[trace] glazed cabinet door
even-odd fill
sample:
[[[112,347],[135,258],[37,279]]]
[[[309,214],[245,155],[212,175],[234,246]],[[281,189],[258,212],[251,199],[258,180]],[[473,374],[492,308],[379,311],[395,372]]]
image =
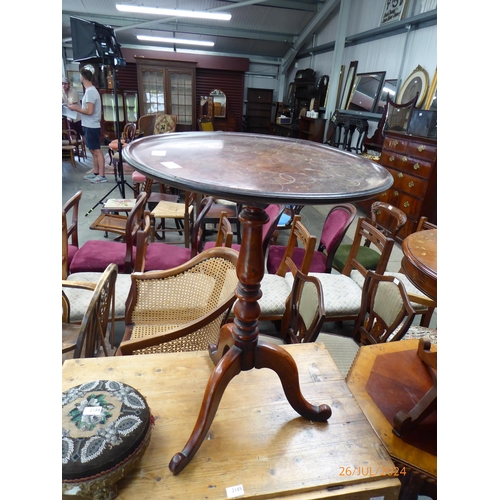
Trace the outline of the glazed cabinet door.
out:
[[[138,67],[139,107],[141,116],[147,114],[162,113],[166,113],[165,108],[165,69],[160,67]]]

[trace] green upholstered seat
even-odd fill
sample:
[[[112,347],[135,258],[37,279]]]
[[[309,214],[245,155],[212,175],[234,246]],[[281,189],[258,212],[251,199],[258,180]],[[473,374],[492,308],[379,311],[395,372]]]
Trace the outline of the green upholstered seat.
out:
[[[380,258],[380,253],[370,247],[360,246],[356,259],[359,262],[368,270],[375,270]],[[341,244],[334,255],[332,267],[340,272],[342,272],[350,252],[352,244]]]

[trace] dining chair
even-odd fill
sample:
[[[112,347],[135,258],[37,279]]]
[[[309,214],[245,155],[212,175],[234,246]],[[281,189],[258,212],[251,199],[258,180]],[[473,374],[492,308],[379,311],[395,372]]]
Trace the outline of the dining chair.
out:
[[[362,243],[368,239],[373,247],[380,255],[376,271],[379,274],[383,274],[386,269],[394,243],[393,239],[386,236],[379,230],[372,225],[369,219],[361,217],[358,221],[349,256],[341,274],[319,273],[309,273],[318,278],[322,284],[325,301],[326,321],[334,321],[355,320],[360,311],[363,280],[368,271],[357,258]],[[291,286],[292,280],[288,278]]]
[[[70,282],[79,286],[66,287],[65,294],[70,307],[68,321],[79,325],[82,321],[92,297],[93,291],[101,278],[103,272],[78,272],[70,274],[65,278],[66,282]],[[115,283],[115,321],[122,321],[125,317],[125,305],[130,291],[131,283],[131,279],[130,274],[124,274],[118,273]],[[134,264],[134,272],[144,272],[145,255],[144,253],[149,235],[150,229],[150,223],[149,216],[145,213],[144,222],[144,227],[139,230],[137,234],[137,243],[136,247],[140,250],[136,253],[136,258]]]
[[[282,260],[275,274],[265,273],[261,281],[262,296],[258,301],[260,308],[260,320],[280,321],[283,317],[286,307],[286,302],[292,289],[293,279],[292,273],[288,266],[292,258],[294,249],[299,245],[305,249],[303,260],[299,265],[295,265],[304,274],[308,274],[312,259],[316,243],[316,237],[310,234],[306,227],[302,224],[300,215],[296,215],[291,228],[289,237],[287,247],[283,255]]]
[[[304,274],[297,269],[293,261],[287,260],[294,278],[291,292],[287,300],[285,313],[282,321],[279,335],[260,334],[258,339],[280,345],[285,344],[315,342],[323,343],[334,360],[343,377],[346,377],[359,349],[359,345],[353,338],[337,334],[322,332],[325,317],[324,298],[321,283],[318,278]]]
[[[355,206],[351,204],[339,204],[332,207],[327,216],[324,223],[318,247],[318,249],[314,251],[310,267],[309,272],[319,272],[330,273],[332,268],[332,263],[335,254],[347,231],[355,217],[357,211]],[[287,246],[279,245],[270,245],[267,260],[267,271],[272,274],[275,274],[281,262]],[[300,266],[305,252],[304,248],[296,247],[293,251],[292,260],[296,265]]]
[[[84,272],[103,272],[110,263],[117,263],[119,273],[131,273],[133,268],[136,255],[137,234],[140,229],[144,227],[145,219],[144,214],[147,197],[147,193],[142,192],[138,197],[134,206],[126,220],[126,225],[124,241],[88,240],[78,249],[73,258],[69,268],[71,273]]]
[[[137,126],[135,122],[130,122],[125,125],[120,140],[122,149],[130,143],[136,138]],[[109,143],[108,148],[108,154],[110,158],[110,165],[113,164],[114,168],[115,178],[117,174],[116,170],[117,164],[119,160],[119,146],[118,139],[115,139]]]
[[[286,205],[279,219],[272,237],[272,244],[276,245],[280,232],[290,230],[293,222],[294,215],[299,215],[301,211],[304,207],[304,205]]]
[[[227,248],[232,248],[233,232],[231,223],[227,217],[226,212],[222,211],[220,215],[220,219],[218,225],[218,229],[215,241],[209,241],[205,242],[203,246],[203,250],[207,250],[210,248],[223,246]]]
[[[263,225],[262,230],[262,247],[264,259],[266,259],[269,245],[273,236],[276,226],[283,211],[285,207],[282,205],[275,204],[271,204],[266,207],[265,211],[269,218],[268,222]],[[231,247],[239,252],[241,248],[241,244],[233,242]],[[206,242],[204,248],[212,246],[212,242]]]
[[[241,224],[239,220],[239,216],[242,206],[241,204],[227,200],[219,199],[214,199],[214,201],[205,217],[203,231],[203,238],[206,239],[207,230],[207,225],[211,224],[215,226],[218,222],[222,211],[226,212],[226,216],[235,227],[234,233],[238,244],[241,244]]]
[[[217,343],[220,328],[236,298],[235,291],[238,282],[236,271],[238,253],[230,248],[217,247],[202,252],[189,261],[169,270],[132,274],[132,287],[127,305],[125,333],[116,355],[146,354],[170,352],[206,350],[210,344]]]
[[[185,190],[183,203],[177,203],[177,201],[170,201],[165,198],[173,195],[158,193],[151,194],[151,199],[155,200],[162,197],[166,199],[159,199],[157,204],[151,210],[150,214],[153,228],[151,236],[152,242],[156,239],[165,240],[166,233],[171,232],[177,232],[184,237],[184,246],[189,249],[190,243],[191,228],[194,222],[195,207],[196,199],[196,193]],[[166,221],[173,221],[175,224],[175,228],[166,227]],[[159,221],[158,225],[155,224],[158,219]]]
[[[82,191],[80,190],[72,196],[62,207],[62,279],[66,279],[69,273],[69,268],[74,256],[79,249],[78,232],[78,218],[79,206],[82,196]],[[72,222],[68,222],[70,218]]]
[[[107,199],[101,208],[101,213],[90,226],[90,229],[95,230],[104,231],[108,236],[108,233],[115,233],[122,237],[125,236],[127,225],[128,215],[134,207],[137,201],[137,197],[129,199]],[[158,192],[152,192],[153,179],[145,177],[141,184],[137,195],[144,191],[147,195],[147,209],[152,210],[162,201],[169,203],[177,203],[179,199],[178,195],[160,193]]]
[[[394,240],[404,226],[407,220],[406,214],[401,210],[387,203],[379,201],[375,201],[371,206],[371,224],[388,236]],[[370,247],[371,243],[370,240],[366,240],[363,245],[359,249],[357,259],[367,270],[376,270],[380,253]],[[341,273],[345,265],[352,245],[341,242],[333,256],[332,267]]]
[[[114,352],[114,304],[115,284],[118,271],[116,264],[110,264],[102,274],[93,291],[92,296],[82,321],[79,325],[69,323],[71,304],[66,295],[64,289],[81,288],[85,285],[62,280],[63,287],[62,296],[63,300],[62,337],[62,362],[71,358],[109,356]],[[108,323],[111,323],[111,329],[108,336]]]
[[[413,338],[422,338],[427,341],[437,344],[437,330],[424,328],[412,325],[416,312],[411,303],[404,284],[401,280],[394,276],[380,275],[372,271],[367,271],[362,292],[362,301],[360,311],[354,326],[353,337],[360,344],[365,345],[402,340]]]
[[[181,246],[172,243],[156,242],[151,242],[146,246],[145,253],[145,264],[144,271],[165,270],[173,268],[185,263],[194,257],[200,252],[202,244],[202,229],[205,216],[213,202],[213,197],[204,197],[198,207],[198,214],[194,224],[191,225],[190,243],[189,247]]]

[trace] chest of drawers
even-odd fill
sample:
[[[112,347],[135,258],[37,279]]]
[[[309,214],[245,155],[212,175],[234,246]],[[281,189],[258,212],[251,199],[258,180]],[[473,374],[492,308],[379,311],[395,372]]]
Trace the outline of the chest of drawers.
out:
[[[374,199],[360,203],[361,207],[369,213],[371,204],[377,199],[393,205],[405,212],[408,219],[404,227],[398,235],[398,240],[402,240],[407,236],[415,231],[418,220],[422,216],[426,216],[430,222],[437,224],[437,140],[425,138],[392,133],[386,133],[380,162],[393,176],[394,182],[391,188]]]

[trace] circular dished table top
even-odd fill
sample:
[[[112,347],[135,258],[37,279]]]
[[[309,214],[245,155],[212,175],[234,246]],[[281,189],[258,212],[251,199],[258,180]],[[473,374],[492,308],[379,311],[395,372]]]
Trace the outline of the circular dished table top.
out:
[[[332,204],[340,202],[353,202],[371,198],[389,188],[393,182],[391,174],[383,167],[363,157],[314,142],[268,135],[218,132],[186,132],[149,136],[133,141],[123,151],[124,160],[143,174],[178,188],[226,198],[235,201],[254,205],[275,203],[288,204]]]

